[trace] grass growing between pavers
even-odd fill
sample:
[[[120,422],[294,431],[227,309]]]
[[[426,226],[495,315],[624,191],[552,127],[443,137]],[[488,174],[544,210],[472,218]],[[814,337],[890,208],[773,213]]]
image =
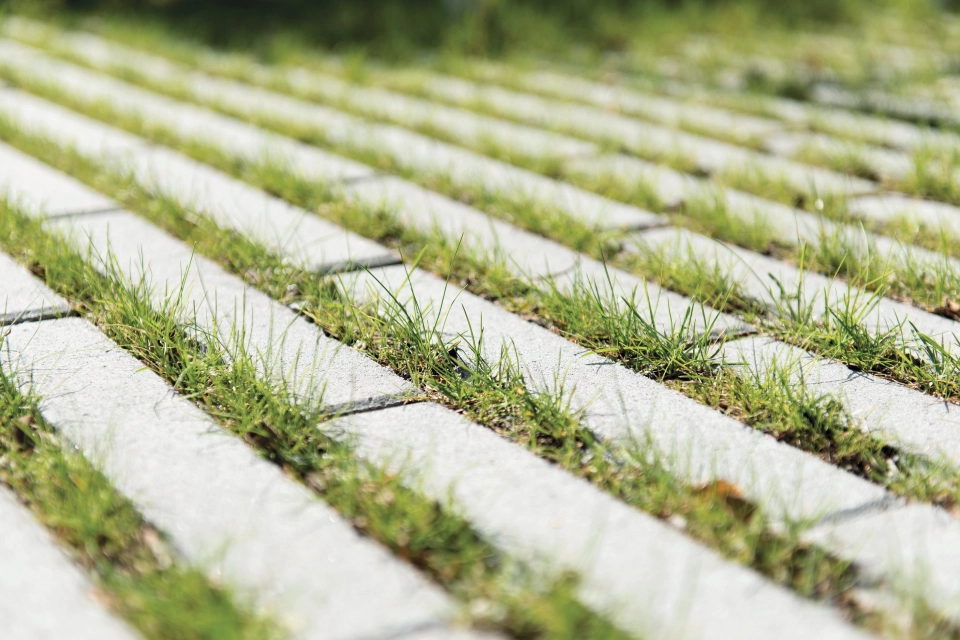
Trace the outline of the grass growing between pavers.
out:
[[[757,569],[802,593],[829,598],[842,602],[856,618],[862,614],[844,596],[853,580],[842,562],[833,559],[820,550],[798,542],[794,533],[772,533],[754,506],[741,510],[744,501],[724,487],[689,488],[678,484],[658,465],[652,470],[637,462],[648,458],[637,452],[628,452],[629,464],[624,464],[622,455],[607,469],[599,469],[593,451],[602,451],[602,444],[597,443],[586,460],[564,464],[568,469],[585,476],[629,503],[676,522],[675,515],[679,514],[687,532],[717,548],[727,555]],[[291,286],[291,275],[279,266],[264,270],[264,265],[269,263],[268,257],[264,255],[238,260],[232,251],[225,251],[225,247],[238,245],[238,238],[228,234],[206,252],[228,262],[231,268],[282,300],[299,303],[302,309],[329,308],[329,304],[304,305],[302,299],[309,288],[299,281]],[[438,238],[417,241],[414,237],[405,234],[403,244],[410,249],[446,246],[447,258],[442,258],[443,251],[427,259],[434,261],[434,270],[440,265],[454,268],[454,276],[465,284],[483,283],[480,293],[500,300],[515,311],[530,312],[529,299],[517,297],[523,292],[523,283],[509,278],[505,271],[499,275],[478,270],[479,264],[464,270],[462,263],[450,258],[449,251],[456,249]],[[767,429],[785,439],[803,437],[787,427],[780,431],[763,424],[763,419],[771,414],[770,407],[755,399],[763,395],[738,378],[730,377],[712,387],[720,401],[712,405],[738,416],[739,406],[735,403],[731,406],[730,397],[746,402],[753,393],[754,405],[741,415],[750,415],[755,425]],[[584,452],[584,432],[578,428],[574,430],[568,416],[566,427],[559,428],[559,432],[576,433],[574,440],[562,440],[558,450],[555,435],[558,430],[558,423],[546,428],[538,423],[538,428],[522,435],[518,441],[532,447],[541,455],[545,454],[544,445],[550,457],[563,458],[568,451]],[[386,211],[365,222],[359,222],[369,217],[369,213],[353,211],[348,207],[328,202],[325,213],[339,212],[332,217],[341,222],[353,221],[353,227],[362,230],[363,225],[370,224],[367,233],[380,239],[395,240],[398,227]],[[662,363],[673,362],[671,375],[679,377],[686,366],[684,350],[690,346],[683,343],[665,343],[661,341],[637,350],[635,344],[630,345],[634,353],[656,354]],[[871,451],[858,451],[847,442],[829,445],[842,453],[828,458],[838,460],[851,469],[858,469],[866,475],[872,468],[882,466],[871,461],[862,462]],[[184,235],[183,216],[172,203],[159,204],[154,201],[150,206],[169,209],[168,214],[149,213],[145,214],[175,233]],[[300,189],[301,198],[317,196],[325,191],[316,185],[304,185],[267,164],[256,168],[266,174],[275,173],[274,178],[286,181],[287,187],[274,189],[280,191]],[[83,179],[84,171],[65,160],[56,160],[68,156],[62,149],[55,153],[49,148],[44,159],[61,164],[60,168]],[[528,394],[522,392],[519,404],[504,401],[502,395],[493,404],[510,407],[511,411],[521,414],[547,415],[542,407],[521,409]],[[453,393],[449,389],[437,390],[439,399],[458,408],[471,407],[471,401],[461,392]],[[471,417],[487,425],[497,425],[498,414],[483,412],[484,399],[473,405]],[[819,401],[794,391],[792,397],[794,404],[801,412],[819,406]],[[855,430],[830,425],[825,431],[822,425],[814,424],[809,428],[822,430],[828,437],[840,434],[853,443],[857,440],[849,435]],[[430,367],[421,366],[420,375],[425,377],[432,367],[437,367],[436,358],[448,352],[441,350],[427,353]],[[392,361],[381,354],[377,358],[399,370],[405,365],[407,374],[412,370],[408,361]],[[367,350],[371,341],[345,334],[339,335]],[[88,166],[87,182],[96,182],[100,173],[95,167]],[[320,316],[314,316],[327,331],[338,336],[335,326],[323,321]],[[125,190],[132,193],[129,187],[118,187],[115,179],[106,179],[120,195]],[[698,385],[672,381],[682,392]],[[419,378],[423,386],[437,385],[435,378]],[[701,499],[705,495],[710,496],[706,505],[698,504],[691,496]],[[143,212],[144,204],[137,205],[135,196],[129,203]],[[374,335],[389,336],[389,331],[379,328]],[[746,390],[729,392],[729,387],[742,385]],[[714,402],[700,389],[701,399],[709,403]],[[716,526],[718,519],[729,521],[725,528]],[[599,348],[609,351],[611,342],[605,341]],[[575,338],[581,335],[567,328],[567,335]],[[649,374],[657,374],[657,370],[640,369]],[[35,148],[29,151],[35,155],[44,155]],[[779,425],[779,416],[771,419],[775,426]],[[459,372],[460,363],[449,363]],[[875,626],[881,624],[872,619],[868,624]],[[516,435],[511,426],[505,433]],[[537,315],[542,318],[542,311],[535,306]],[[569,297],[565,297],[562,304],[569,305]],[[510,384],[506,388],[524,389]],[[328,295],[330,290],[321,290],[321,294]],[[670,480],[673,486],[666,486],[665,480]],[[772,399],[781,403],[782,397]],[[922,481],[915,484],[927,487]],[[596,315],[596,307],[589,314]],[[556,330],[564,330],[555,323]],[[507,294],[515,296],[512,302]],[[78,158],[75,163],[84,164]]]
[[[340,299],[326,280],[290,267],[232,234],[222,232],[211,225],[195,226],[174,203],[146,197],[118,178],[111,178],[61,149],[48,146],[45,155],[38,144],[29,151],[76,176],[109,191],[109,182],[117,195],[127,192],[127,204],[177,236],[196,243],[197,250],[212,257],[277,299],[297,306],[331,335],[362,349],[373,358],[410,378],[435,399],[596,484],[629,503],[662,518],[685,521],[684,531],[725,554],[808,596],[838,600],[852,607],[842,596],[852,587],[855,578],[846,564],[799,540],[799,528],[783,533],[770,528],[760,510],[721,487],[688,487],[677,481],[646,450],[612,449],[595,439],[558,400],[527,392],[519,372],[505,361],[476,367],[471,377],[463,379],[463,362],[441,336],[431,334],[432,325],[387,306],[386,313],[357,308]],[[502,279],[479,264],[453,258],[450,253],[459,250],[438,238],[421,238],[417,246],[406,236],[409,248],[422,247],[422,263],[434,270],[453,266],[453,279],[467,284],[485,282],[478,292],[499,299],[515,310],[540,310],[525,297],[538,295],[517,279]],[[647,373],[669,370],[672,375],[691,366],[683,341],[668,342],[647,325],[646,342],[633,338],[628,350],[636,356],[635,363],[645,358],[656,359],[658,368]],[[385,216],[373,225],[382,230],[394,227]],[[555,296],[554,303],[568,307],[567,297]],[[443,247],[447,253],[429,254],[429,247]],[[644,326],[640,315],[634,328]]]
[[[199,345],[187,325],[176,322],[176,295],[161,309],[149,302],[147,283],[125,283],[118,275],[102,276],[79,254],[67,248],[57,236],[46,233],[38,223],[9,208],[3,211],[4,249],[32,268],[118,343],[214,417],[226,429],[239,436],[263,455],[314,491],[363,532],[378,541],[446,587],[466,605],[464,616],[479,627],[500,631],[517,638],[623,638],[628,637],[575,600],[577,577],[565,574],[552,579],[523,574],[522,568],[496,551],[451,510],[423,497],[402,483],[400,477],[355,459],[348,444],[325,437],[315,426],[329,416],[319,407],[303,408],[257,375],[254,357],[231,351],[229,362],[215,343]],[[282,267],[275,260],[268,269],[260,251],[246,247],[250,263],[274,272]],[[234,238],[236,261],[245,249],[241,240]],[[352,311],[341,304],[340,311],[345,317]],[[331,303],[330,288],[320,284]]]
[[[165,540],[91,463],[65,445],[39,412],[39,399],[22,393],[11,376],[5,373],[0,374],[0,482],[10,487],[66,548],[73,559],[95,578],[98,600],[125,619],[148,639],[268,639],[285,637],[285,633],[274,621],[248,610],[228,587],[211,582],[201,570],[181,566]],[[9,210],[3,207],[4,233],[12,232]]]

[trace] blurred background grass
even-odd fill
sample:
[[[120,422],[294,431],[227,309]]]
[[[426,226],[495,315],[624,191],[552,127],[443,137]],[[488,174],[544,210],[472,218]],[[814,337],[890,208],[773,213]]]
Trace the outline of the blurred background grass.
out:
[[[497,56],[530,53],[566,56],[625,50],[639,43],[648,47],[692,31],[738,35],[764,30],[814,29],[819,25],[857,24],[871,13],[895,11],[912,20],[934,19],[941,9],[956,10],[960,0],[0,0],[7,9],[41,16],[110,17],[147,22],[214,46],[254,50],[268,58],[287,47],[306,45],[344,51],[361,51],[381,58],[404,57],[427,50],[459,54]]]

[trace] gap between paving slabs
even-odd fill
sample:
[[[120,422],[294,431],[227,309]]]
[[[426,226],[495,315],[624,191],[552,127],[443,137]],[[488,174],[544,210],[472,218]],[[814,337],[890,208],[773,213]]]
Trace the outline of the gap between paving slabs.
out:
[[[616,547],[617,553],[609,557],[607,571],[622,570],[622,555],[624,548],[641,535],[646,541],[663,540],[655,545],[660,551],[651,556],[651,546],[632,544],[637,553],[643,552],[641,564],[649,566],[655,558],[665,559],[665,554],[672,559],[664,563],[663,571],[669,571],[676,582],[675,589],[665,601],[657,600],[655,621],[651,623],[646,617],[650,613],[647,605],[622,616],[636,626],[645,624],[653,625],[652,632],[659,638],[676,620],[671,616],[684,608],[680,603],[688,599],[689,580],[695,580],[699,589],[713,595],[695,600],[690,615],[698,620],[699,606],[703,607],[705,637],[728,637],[736,630],[737,637],[765,637],[772,632],[772,625],[782,623],[785,606],[789,610],[798,610],[798,620],[803,619],[805,625],[815,625],[815,634],[826,634],[825,637],[857,637],[858,633],[839,623],[836,614],[804,602],[765,582],[755,574],[722,561],[712,553],[693,543],[687,542],[680,534],[651,518],[633,510],[604,495],[582,481],[576,480],[502,440],[487,430],[469,425],[474,434],[464,452],[474,456],[483,451],[482,457],[492,457],[499,460],[515,458],[510,467],[516,469],[525,467],[527,473],[535,472],[536,485],[527,488],[529,504],[522,505],[531,514],[537,504],[541,510],[550,504],[544,500],[544,487],[563,486],[564,482],[572,486],[566,490],[554,490],[563,501],[569,500],[571,493],[580,493],[587,502],[580,509],[567,504],[558,505],[536,520],[542,524],[535,544],[526,544],[527,552],[543,549],[539,536],[547,535],[554,539],[554,546],[564,547],[564,542],[557,538],[558,534],[552,524],[558,518],[573,518],[580,528],[581,544],[588,547],[595,542],[596,532],[616,528],[624,538]],[[740,605],[750,609],[759,604],[758,598],[772,600],[761,609],[780,613],[764,619],[752,616],[757,628],[753,630],[744,629],[744,619],[748,617],[748,611],[730,618],[730,611]],[[460,467],[434,492],[438,497],[451,490],[450,484],[463,475]],[[584,529],[583,510],[599,509],[603,517]],[[642,578],[641,584],[646,583],[649,593],[663,595],[664,575],[651,583]],[[610,596],[605,584],[589,591],[602,597],[600,604],[611,605]],[[492,522],[502,525],[504,520],[513,522],[509,512],[501,515],[491,514]],[[74,223],[87,220],[103,219],[106,215],[90,215],[68,219]],[[447,411],[428,405],[415,405],[410,411]],[[570,552],[568,561],[584,559],[584,548]],[[732,584],[742,584],[732,602],[728,600]],[[367,412],[354,419],[366,420],[382,414],[382,412]],[[515,496],[522,485],[508,481],[503,490],[509,485]],[[448,411],[443,414],[460,424],[470,425]],[[153,242],[134,247],[142,252],[157,244]],[[490,486],[491,478],[485,473],[480,479],[483,486]],[[462,461],[468,468],[476,466],[476,457]],[[687,566],[691,570],[675,573],[677,566]],[[457,431],[443,426],[439,431],[448,434]],[[721,603],[714,600],[718,592],[724,594]],[[522,526],[520,531],[514,531],[513,535],[517,537],[527,530]],[[538,477],[551,472],[555,477]],[[494,494],[486,493],[488,501]],[[715,583],[716,587],[701,586]],[[634,585],[633,594],[639,585]],[[463,449],[463,441],[458,444]],[[615,548],[603,544],[608,549]],[[107,214],[115,217],[120,214]],[[727,624],[735,625],[728,629]]]
[[[722,197],[726,200],[728,208],[742,218],[753,218],[760,214],[768,223],[773,221],[777,237],[791,245],[797,242],[799,228],[801,241],[812,242],[815,246],[823,240],[823,236],[838,233],[844,238],[843,242],[861,253],[865,249],[862,231],[838,227],[804,212],[794,210],[744,194],[738,194],[733,190],[725,190]],[[868,235],[868,243],[901,261],[905,260],[930,265],[934,268],[943,263],[942,256],[916,248],[903,246],[886,238]],[[149,56],[161,76],[168,77],[176,76],[177,68],[164,60]],[[682,178],[671,180],[672,184],[679,184],[688,190],[695,183]],[[270,98],[286,106],[287,110],[294,109],[290,100],[285,101],[274,93]],[[663,170],[655,170],[636,159],[635,164],[644,165],[647,173],[652,169],[661,176],[667,173]],[[221,85],[228,87],[235,97],[236,87],[227,81],[219,81]],[[356,128],[343,114],[339,114],[340,122],[349,122],[351,127]],[[264,92],[247,87],[262,97]],[[622,163],[633,159],[621,158],[616,161]],[[95,39],[94,44],[99,43],[103,50],[103,42]],[[696,188],[694,193],[703,192],[703,188]],[[108,49],[100,54],[110,56]]]

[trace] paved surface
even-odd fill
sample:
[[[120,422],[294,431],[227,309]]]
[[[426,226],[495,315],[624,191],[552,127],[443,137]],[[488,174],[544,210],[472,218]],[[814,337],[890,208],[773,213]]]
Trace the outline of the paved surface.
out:
[[[414,182],[440,178],[459,192],[502,195],[499,208],[523,205],[558,212],[594,229],[621,233],[625,250],[700,263],[730,276],[774,318],[809,305],[814,320],[850,301],[864,301],[863,325],[875,334],[909,323],[950,349],[960,333],[955,321],[748,250],[673,226],[671,216],[628,205],[486,155],[494,147],[520,162],[555,161],[565,174],[651,187],[665,212],[711,197],[741,221],[762,220],[783,246],[820,246],[831,237],[844,238],[861,259],[876,250],[910,265],[958,267],[957,261],[893,237],[720,186],[713,179],[745,168],[787,182],[800,194],[847,196],[851,214],[876,224],[908,218],[931,229],[960,230],[957,207],[882,191],[881,184],[802,162],[812,153],[835,157],[857,154],[885,185],[911,171],[910,151],[926,144],[960,149],[956,135],[825,107],[770,98],[765,116],[749,115],[697,100],[661,96],[550,72],[521,73],[506,87],[434,74],[415,76],[418,95],[404,94],[387,74],[378,88],[310,70],[253,66],[247,82],[218,75],[216,54],[194,68],[85,34],[59,34],[48,48],[75,57],[84,67],[14,39],[0,39],[0,68],[41,78],[78,105],[103,105],[168,135],[166,147],[18,89],[0,87],[0,114],[25,131],[71,148],[88,161],[128,175],[149,197],[171,200],[193,222],[213,223],[263,246],[293,267],[330,276],[346,299],[418,308],[452,340],[483,339],[471,357],[514,359],[530,392],[560,394],[599,438],[621,446],[643,441],[688,485],[724,481],[767,510],[777,526],[799,519],[809,524],[801,536],[848,561],[884,588],[909,583],[940,613],[960,621],[958,519],[933,504],[907,502],[882,488],[667,388],[498,305],[401,260],[400,254],[184,154],[192,143],[247,167],[267,162],[368,212],[389,211],[402,226],[461,245],[465,253],[495,260],[534,286],[569,293],[585,285],[622,310],[632,300],[657,330],[673,334],[689,311],[688,339],[703,334],[719,345],[721,364],[746,377],[788,367],[790,384],[839,399],[862,429],[900,450],[955,466],[960,464],[957,407],[907,386],[859,372],[771,338],[733,313],[722,313]],[[624,629],[646,638],[866,638],[827,603],[810,602],[723,558],[677,529],[625,504],[452,410],[425,402],[403,403],[417,391],[408,381],[334,339],[290,309],[115,201],[8,146],[0,146],[0,177],[7,202],[60,236],[104,274],[147,285],[155,309],[175,314],[204,343],[253,353],[261,378],[288,387],[295,403],[320,402],[343,415],[316,428],[354,443],[357,455],[401,473],[410,486],[460,512],[482,535],[511,556],[548,573],[571,569],[582,579],[578,597]],[[4,370],[40,395],[43,415],[173,541],[179,560],[206,568],[275,612],[298,638],[480,638],[482,634],[452,627],[459,603],[409,564],[361,535],[311,491],[292,481],[82,318],[11,257],[0,254]],[[23,638],[75,630],[76,637],[126,637],[131,633],[91,597],[86,579],[13,496],[0,487],[0,555],[10,556],[0,577],[0,594],[23,592],[26,606],[3,615]],[[25,22],[7,21],[6,35],[37,44],[46,32]],[[390,175],[356,159],[387,156],[405,177]],[[655,163],[680,156],[699,176]],[[55,617],[32,614],[53,598],[64,605]],[[153,90],[107,74],[132,71]],[[286,136],[307,131],[329,149]],[[180,308],[165,306],[174,291],[183,294]],[[180,100],[157,92],[177,86]],[[613,139],[625,153],[603,151]],[[257,84],[290,87],[289,95]]]

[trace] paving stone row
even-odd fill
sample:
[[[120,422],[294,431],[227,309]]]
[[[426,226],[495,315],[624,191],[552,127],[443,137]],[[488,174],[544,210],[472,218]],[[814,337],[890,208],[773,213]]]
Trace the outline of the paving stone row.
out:
[[[715,190],[702,181],[688,178],[664,168],[654,169],[652,165],[636,158],[617,156],[613,158],[593,158],[572,161],[584,172],[607,172],[606,175],[619,175],[626,179],[628,174],[647,180],[656,180],[662,196],[669,202],[674,202],[691,196],[702,197],[705,189],[725,200],[730,212],[747,220],[763,217],[776,233],[779,240],[792,244],[802,240],[817,245],[825,233],[841,230],[852,246],[863,245],[864,235],[860,231],[843,227],[807,213],[729,189]],[[66,76],[74,78],[65,86],[84,87],[78,90],[92,99],[122,92],[127,101],[122,101],[129,109],[144,104],[140,113],[165,113],[167,119],[190,119],[195,111],[176,111],[176,105],[147,92],[122,90],[130,85],[98,81],[98,77],[75,67],[41,60],[38,71],[48,72],[52,77]],[[903,255],[905,260],[924,261],[936,265],[943,260],[937,253],[914,248],[906,248],[898,242],[879,236],[867,236],[873,246],[888,254]],[[234,97],[232,104],[241,104],[235,83],[227,82]],[[21,46],[19,50],[20,58],[37,59],[36,55]],[[220,126],[219,130],[225,133],[241,125],[231,121]],[[202,121],[212,121],[216,114],[205,112],[199,115]],[[179,66],[172,70],[163,65],[167,75],[179,72]],[[323,158],[327,164],[337,164],[327,153]],[[269,94],[286,104],[291,100],[274,94]],[[276,137],[272,137],[273,149],[282,146]],[[263,94],[264,90],[247,86],[254,94]],[[157,58],[156,64],[167,65],[166,61]],[[317,107],[301,103],[308,111]],[[223,146],[229,151],[230,145],[224,141]],[[864,207],[863,211],[870,213],[872,209]],[[102,40],[96,39],[95,43],[103,44]],[[332,179],[338,172],[331,172]],[[545,201],[537,195],[536,200]]]
[[[585,569],[585,600],[599,607],[619,607],[615,617],[621,624],[661,638],[673,634],[678,616],[689,616],[691,638],[766,638],[786,619],[795,619],[795,637],[862,637],[831,611],[803,601],[745,569],[732,565],[651,517],[634,510],[452,412],[430,404],[356,414],[324,427],[360,438],[363,454],[380,461],[420,460],[414,467],[428,470],[430,494],[441,500],[453,494],[485,534],[529,560],[566,568]],[[197,435],[180,425],[181,414],[200,411],[176,397],[153,373],[135,372],[140,365],[112,345],[89,324],[80,319],[35,325],[31,334],[10,336],[17,363],[38,363],[31,372],[37,392],[67,389],[42,405],[46,415],[89,453],[107,442],[105,465],[125,493],[146,497],[145,515],[162,526],[179,531],[174,539],[210,552],[211,532],[217,530],[211,514],[223,514],[225,506],[195,505],[196,487],[209,488],[211,497],[225,491],[243,495],[251,483],[226,472],[251,469],[254,463],[211,459],[214,454],[251,454],[239,440],[225,436],[214,441],[208,419],[196,417],[202,423],[204,463],[195,464]],[[127,246],[114,262],[134,279],[147,267],[156,283],[175,288],[187,246],[171,255],[168,245],[179,244],[147,223],[123,213],[88,214],[56,221],[56,226],[82,226],[95,246],[103,229]],[[258,547],[234,554],[235,542],[216,566],[230,575],[230,559],[241,565],[237,573],[272,568],[273,580],[290,581],[276,567],[286,568],[302,547],[279,543],[273,551],[282,557],[264,557]],[[383,582],[381,589],[397,585],[375,568],[342,552],[342,540],[310,541],[314,556],[326,557],[332,548],[342,571]],[[231,514],[236,521],[260,528],[292,509],[298,516],[309,509],[272,491],[258,491],[257,507],[277,506],[271,514]],[[160,471],[165,479],[172,469],[195,469],[190,486],[194,494],[168,478],[162,487],[153,486]],[[425,597],[423,588],[407,585],[410,597]],[[180,510],[194,518],[196,527],[183,524]],[[114,429],[90,416],[111,417]],[[513,323],[530,324],[502,311]],[[307,563],[293,572],[317,570]],[[275,468],[257,458],[257,463],[279,474]],[[151,409],[146,411],[139,400],[148,398]],[[181,541],[185,528],[195,539]],[[624,567],[643,566],[643,571],[624,571]],[[411,604],[407,610],[412,617],[419,609]],[[129,256],[141,255],[139,266]],[[257,487],[273,487],[265,479]]]
[[[255,598],[265,609],[276,613],[303,638],[346,638],[386,636],[415,626],[444,624],[456,610],[443,594],[390,554],[357,534],[351,525],[239,440],[227,434],[191,402],[178,396],[166,383],[81,318],[37,322],[11,326],[4,340],[3,367],[41,397],[40,412],[65,438],[99,466],[113,484],[134,502],[146,519],[165,531],[182,557],[205,568],[214,579],[227,580]]]
[[[563,131],[587,138],[611,141],[635,154],[651,157],[679,157],[690,161],[701,171],[712,175],[734,170],[752,172],[785,180],[801,193],[835,193],[847,195],[876,191],[875,183],[765,154],[740,146],[645,122],[590,106],[548,99],[487,84],[478,84],[455,78],[435,76],[426,85],[430,96],[467,106],[484,105],[499,115],[549,129]]]
[[[135,638],[137,634],[104,610],[101,602],[96,599],[94,587],[83,573],[59,547],[52,537],[6,487],[0,485],[0,566],[0,617],[3,621],[4,637],[14,640],[31,640],[38,638],[66,637],[88,640]],[[29,322],[51,315],[51,309],[69,311],[69,304],[47,288],[5,254],[0,253],[0,297],[7,312],[0,320],[0,328],[4,333],[18,320]],[[51,615],[50,602],[57,602],[57,615]]]
[[[152,145],[143,140],[27,94],[12,90],[0,90],[0,108],[28,131],[37,132],[80,150],[92,149],[87,157],[121,168],[133,166],[133,177],[148,190],[173,199],[192,212],[211,216],[215,222],[250,235],[296,263],[323,272],[340,269],[352,263],[368,266],[398,261],[395,253],[318,219],[322,227],[312,220],[315,216],[266,195],[260,191],[169,149]],[[631,299],[652,300],[651,317],[659,328],[670,333],[692,302],[623,271],[612,269],[541,237],[515,229],[508,224],[395,177],[376,177],[346,183],[340,188],[345,199],[371,208],[386,207],[399,212],[401,220],[428,234],[438,229],[454,242],[463,240],[489,254],[519,268],[521,274],[536,279],[552,277],[559,286],[569,286],[579,278],[587,277],[609,288],[612,300]],[[743,323],[707,310],[696,312],[692,329],[710,323],[715,330],[744,331]],[[218,133],[224,129],[212,128],[207,143],[228,152],[231,144]],[[274,227],[292,212],[290,232],[261,231],[263,226]],[[176,118],[178,103],[165,104],[164,113]],[[282,150],[290,139],[277,136],[273,141],[274,147]],[[232,125],[233,119],[210,112],[205,116],[213,122],[215,117]],[[321,231],[310,235],[304,231],[320,226]],[[363,259],[357,259],[357,246],[362,250]],[[334,171],[327,179],[335,180],[339,174]],[[195,112],[192,108],[183,115],[188,117]]]
[[[174,84],[200,103],[222,107],[251,119],[268,119],[321,132],[330,142],[367,150],[375,154],[386,154],[406,169],[442,175],[463,186],[475,187],[521,199],[533,199],[544,202],[590,226],[617,228],[636,228],[662,223],[661,218],[649,212],[615,202],[540,175],[395,126],[374,124],[339,111],[238,82],[208,75],[141,52],[129,51],[131,58],[126,58],[127,48],[103,41],[93,36],[85,36],[71,51],[92,64],[109,68],[135,60],[136,71],[154,81]],[[105,47],[108,53],[106,61],[98,55]]]

